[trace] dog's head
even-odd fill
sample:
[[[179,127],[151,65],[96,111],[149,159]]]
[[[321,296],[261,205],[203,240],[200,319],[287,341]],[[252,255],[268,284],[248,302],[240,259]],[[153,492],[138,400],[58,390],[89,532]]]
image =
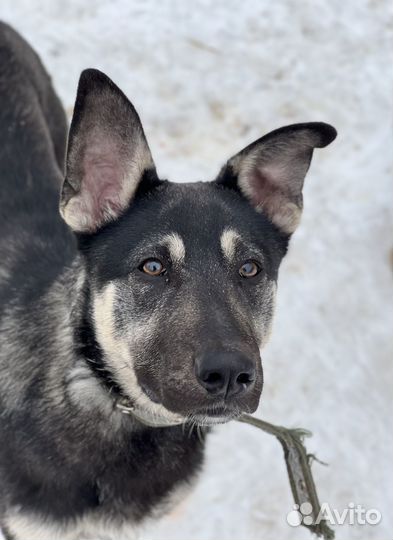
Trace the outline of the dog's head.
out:
[[[142,416],[171,421],[187,418],[200,423],[213,423],[227,420],[245,411],[252,412],[257,408],[263,383],[260,349],[269,335],[274,306],[278,268],[287,248],[289,238],[298,224],[302,208],[302,185],[315,147],[324,147],[335,138],[336,132],[331,126],[321,123],[298,124],[279,129],[258,140],[230,159],[213,182],[174,184],[159,179],[138,115],[124,94],[103,73],[88,69],[81,76],[69,138],[66,175],[61,198],[61,215],[77,235],[87,268],[91,319],[106,369],[121,390]]]

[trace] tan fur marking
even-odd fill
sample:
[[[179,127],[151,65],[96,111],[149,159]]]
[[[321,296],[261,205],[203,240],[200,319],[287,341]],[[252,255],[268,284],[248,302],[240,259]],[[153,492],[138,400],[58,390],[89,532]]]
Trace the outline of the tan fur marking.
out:
[[[224,255],[230,262],[232,261],[235,253],[236,244],[240,238],[240,236],[234,229],[226,228],[222,234],[220,240],[221,248]]]
[[[114,316],[114,308],[116,300],[116,286],[112,281],[100,293],[95,296],[93,303],[93,312],[94,322],[97,338],[105,354],[105,360],[110,367],[117,380],[132,399],[137,408],[159,418],[163,418],[174,423],[179,422],[180,415],[173,413],[160,404],[153,402],[143,391],[138,382],[134,367],[134,361],[130,349],[133,344],[130,341],[136,342],[140,336],[146,336],[149,331],[149,324],[133,324],[132,335],[127,339],[116,332]]]
[[[181,237],[176,233],[171,233],[164,237],[162,242],[168,247],[172,261],[176,263],[183,263],[185,259],[186,252],[184,243]]]

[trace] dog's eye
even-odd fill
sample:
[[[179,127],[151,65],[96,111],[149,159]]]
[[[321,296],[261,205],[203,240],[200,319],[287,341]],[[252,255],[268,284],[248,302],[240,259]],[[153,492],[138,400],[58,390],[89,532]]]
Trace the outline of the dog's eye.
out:
[[[159,260],[155,259],[147,259],[140,267],[140,269],[145,273],[151,276],[158,276],[164,273],[165,269],[163,265]]]
[[[258,264],[254,261],[247,261],[239,268],[239,273],[242,277],[247,278],[251,278],[255,276],[259,273],[261,269]]]

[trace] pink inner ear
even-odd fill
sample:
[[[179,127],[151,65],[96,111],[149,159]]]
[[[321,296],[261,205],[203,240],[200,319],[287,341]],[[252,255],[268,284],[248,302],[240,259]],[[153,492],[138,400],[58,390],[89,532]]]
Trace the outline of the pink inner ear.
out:
[[[277,170],[267,169],[263,169],[256,167],[247,175],[247,192],[254,207],[261,207],[273,198],[276,197],[280,197],[283,193],[283,189],[280,189],[280,185],[285,184],[284,182],[280,183],[275,175],[280,175],[279,178],[283,176],[282,172],[278,167]]]
[[[90,215],[90,219],[97,226],[106,220],[107,217],[117,217],[124,209],[128,201],[122,200],[122,195],[124,179],[124,166],[122,166],[118,149],[115,144],[108,141],[95,140],[93,146],[90,142],[90,149],[86,150],[83,162],[83,170],[84,176],[81,186],[80,196],[83,201],[85,209]]]

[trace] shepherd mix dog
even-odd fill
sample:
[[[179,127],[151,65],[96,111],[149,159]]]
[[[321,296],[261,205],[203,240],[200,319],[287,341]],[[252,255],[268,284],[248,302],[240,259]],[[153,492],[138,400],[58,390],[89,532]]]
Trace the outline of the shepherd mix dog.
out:
[[[176,184],[159,178],[137,112],[122,91],[104,74],[91,68],[81,73],[67,147],[67,118],[40,61],[28,44],[6,24],[0,25],[0,175],[1,187],[0,338],[0,523],[6,539],[23,540],[132,539],[141,521],[156,515],[178,499],[202,467],[205,436],[211,425],[228,421],[257,408],[263,384],[260,350],[269,335],[274,305],[278,269],[302,212],[302,186],[314,149],[328,145],[337,135],[333,127],[323,123],[305,123],[279,128],[251,144],[229,160],[214,181]]]

